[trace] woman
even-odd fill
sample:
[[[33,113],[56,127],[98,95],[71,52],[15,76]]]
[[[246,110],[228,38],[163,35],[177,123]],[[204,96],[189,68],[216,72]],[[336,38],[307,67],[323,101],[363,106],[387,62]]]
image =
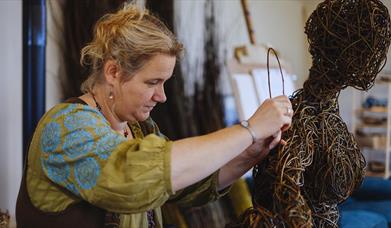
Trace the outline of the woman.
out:
[[[291,105],[287,97],[283,96],[266,101],[247,122],[206,135],[171,142],[163,136],[149,116],[151,111],[156,104],[165,102],[164,83],[171,77],[176,60],[182,51],[182,46],[164,24],[148,12],[129,4],[114,14],[106,15],[97,22],[93,41],[82,50],[81,63],[92,64],[92,73],[82,86],[85,95],[54,107],[44,115],[38,125],[29,148],[27,165],[18,199],[17,212],[17,222],[20,227],[127,227],[162,227],[160,206],[169,199],[182,204],[197,205],[216,199],[225,192],[224,189],[264,157],[270,149],[280,142],[281,132],[289,128],[292,116]]]

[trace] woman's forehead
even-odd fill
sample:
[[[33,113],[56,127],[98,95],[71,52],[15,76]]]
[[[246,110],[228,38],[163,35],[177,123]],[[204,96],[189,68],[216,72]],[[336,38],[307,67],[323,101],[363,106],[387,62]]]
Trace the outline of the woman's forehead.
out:
[[[171,77],[176,61],[176,57],[174,56],[160,54],[153,57],[145,63],[143,67],[137,72],[136,72],[132,78],[145,79],[161,79],[165,80]]]

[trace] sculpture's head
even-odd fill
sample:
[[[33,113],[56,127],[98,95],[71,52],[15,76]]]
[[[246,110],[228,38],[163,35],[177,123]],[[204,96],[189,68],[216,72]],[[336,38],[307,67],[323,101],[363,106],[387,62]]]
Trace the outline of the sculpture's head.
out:
[[[316,9],[311,15],[308,20],[305,27],[305,33],[307,34],[309,43],[309,50],[312,56],[313,66],[312,70],[315,70],[316,74],[311,74],[310,77],[319,77],[319,80],[326,80],[325,82],[337,85],[342,88],[348,86],[352,86],[358,89],[366,90],[371,87],[376,76],[383,67],[385,63],[391,37],[390,24],[390,18],[388,10],[380,0],[326,0],[320,3]]]

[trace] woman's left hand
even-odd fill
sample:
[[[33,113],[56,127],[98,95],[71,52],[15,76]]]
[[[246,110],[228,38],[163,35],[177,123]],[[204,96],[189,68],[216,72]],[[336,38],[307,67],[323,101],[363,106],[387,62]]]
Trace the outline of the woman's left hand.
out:
[[[244,158],[242,159],[247,159],[253,161],[258,162],[264,158],[270,151],[269,147],[268,146],[271,142],[269,138],[265,140],[259,140],[247,148],[241,155]]]
[[[231,184],[245,173],[255,165],[265,158],[270,152],[270,143],[272,143],[274,139],[272,136],[264,140],[259,140],[251,145],[239,155],[235,158],[229,162],[220,169],[219,178],[219,189],[222,189],[226,187]]]
[[[271,149],[275,147],[279,144],[283,145],[287,144],[285,140],[281,139],[281,136],[282,132],[280,131],[275,134],[275,135],[265,139],[266,140],[260,140],[256,142],[247,148],[241,155],[245,158],[253,160],[257,163],[267,156]]]

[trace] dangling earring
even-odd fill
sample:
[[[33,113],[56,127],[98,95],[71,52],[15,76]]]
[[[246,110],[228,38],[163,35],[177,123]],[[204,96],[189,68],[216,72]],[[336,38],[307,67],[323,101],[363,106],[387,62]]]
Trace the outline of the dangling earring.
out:
[[[110,90],[108,98],[111,100],[113,100],[114,97],[113,94],[112,90]]]

